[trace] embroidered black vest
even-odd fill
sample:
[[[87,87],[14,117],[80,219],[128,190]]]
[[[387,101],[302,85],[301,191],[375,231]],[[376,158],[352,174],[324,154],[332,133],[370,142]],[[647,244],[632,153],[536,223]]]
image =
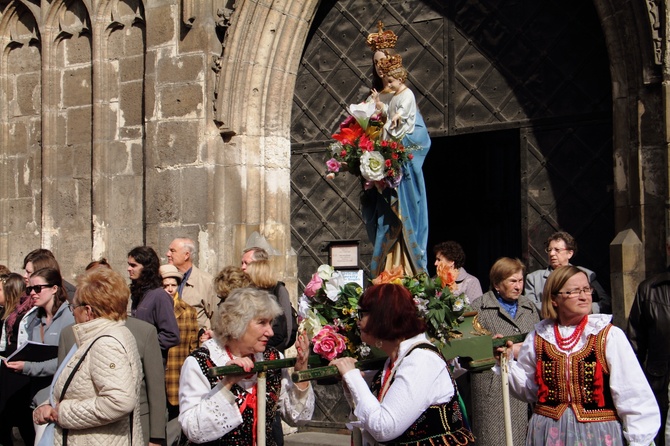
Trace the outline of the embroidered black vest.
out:
[[[248,406],[242,413],[242,424],[217,440],[201,444],[209,446],[230,446],[253,445],[253,438],[254,410]],[[277,446],[272,433],[272,422],[275,418],[281,385],[281,369],[267,370],[266,405],[266,446]],[[211,359],[209,350],[205,347],[200,347],[189,355],[195,357],[203,373],[207,378],[212,388],[219,382],[218,378],[209,376],[208,369],[217,366]],[[236,384],[232,386],[231,391],[235,397],[238,408],[244,403],[245,397],[250,393]],[[267,347],[264,353],[264,361],[280,359],[279,351],[271,347]]]
[[[571,407],[578,421],[587,422],[613,421],[618,419],[609,387],[609,372],[605,356],[605,339],[612,325],[610,324],[596,335],[590,335],[584,347],[579,351],[568,355],[539,336],[535,336],[535,348],[537,359],[536,381],[539,387],[538,400],[534,409],[535,413],[558,420],[567,408]]]
[[[455,392],[451,399],[446,403],[431,406],[399,437],[383,444],[389,446],[409,445],[418,446],[449,445],[449,446],[464,445],[474,443],[474,437],[465,421],[458,402],[458,389],[452,376],[451,379]],[[434,345],[427,343],[422,343],[411,348],[406,355],[407,356],[416,348],[431,350],[437,354],[446,362],[439,350]],[[382,369],[375,377],[372,386],[373,394],[378,395],[381,388]]]

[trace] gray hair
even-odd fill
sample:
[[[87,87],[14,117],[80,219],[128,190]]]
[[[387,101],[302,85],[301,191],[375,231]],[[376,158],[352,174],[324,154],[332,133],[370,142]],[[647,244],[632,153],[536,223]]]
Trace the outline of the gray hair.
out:
[[[178,238],[182,243],[183,247],[192,255],[196,254],[196,247],[194,242],[191,238],[185,237],[180,237]]]
[[[219,307],[218,323],[215,324],[214,331],[220,342],[224,345],[231,339],[237,340],[243,336],[249,324],[253,319],[260,318],[268,318],[273,319],[283,313],[282,309],[277,302],[268,292],[254,288],[247,287],[234,289]]]

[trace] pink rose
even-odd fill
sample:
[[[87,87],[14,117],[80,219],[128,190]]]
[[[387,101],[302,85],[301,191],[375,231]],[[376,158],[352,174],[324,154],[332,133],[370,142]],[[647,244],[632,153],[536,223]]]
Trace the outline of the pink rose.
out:
[[[331,361],[339,356],[346,348],[345,337],[337,332],[336,328],[327,324],[312,340],[314,352],[329,361]]]
[[[339,162],[333,158],[330,158],[326,163],[327,169],[331,172],[339,172],[340,168],[340,162]]]
[[[304,294],[308,297],[313,298],[316,294],[321,288],[323,283],[322,279],[319,277],[318,273],[314,273],[310,281],[306,286],[304,290]]]

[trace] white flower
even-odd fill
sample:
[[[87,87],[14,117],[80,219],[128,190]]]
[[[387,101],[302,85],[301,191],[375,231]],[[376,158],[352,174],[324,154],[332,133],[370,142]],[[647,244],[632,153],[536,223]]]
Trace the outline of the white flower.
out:
[[[371,349],[370,348],[367,344],[363,343],[357,349],[361,357],[366,357],[371,353]]]
[[[384,179],[384,175],[385,161],[383,156],[378,151],[373,151],[369,152],[364,152],[360,159],[360,166],[361,174],[367,181],[380,181]]]
[[[311,341],[314,336],[323,328],[321,324],[320,320],[317,314],[311,309],[309,309],[306,314],[305,319],[300,323],[299,331],[305,330],[309,340]]]
[[[427,307],[429,300],[417,297],[415,297],[414,300],[416,307],[420,314],[426,314],[428,310]]]
[[[318,276],[323,280],[325,281],[330,280],[335,270],[332,266],[325,264],[323,264],[318,267],[317,272]]]
[[[369,102],[365,102],[358,104],[353,104],[348,107],[349,113],[355,118],[358,123],[363,129],[367,129],[370,117],[375,113],[376,104],[372,101]]]
[[[465,302],[464,301],[461,297],[458,297],[454,303],[452,310],[456,312],[463,310]]]
[[[302,318],[306,318],[307,314],[311,307],[311,302],[309,298],[304,294],[302,294],[299,299],[298,302],[298,307],[297,311],[298,315]]]
[[[328,281],[325,286],[325,291],[327,296],[331,301],[336,302],[338,299],[342,288],[346,283],[346,279],[338,272],[334,272]]]
[[[329,148],[331,152],[331,154],[335,155],[339,155],[343,148],[342,142],[336,141],[329,145]]]

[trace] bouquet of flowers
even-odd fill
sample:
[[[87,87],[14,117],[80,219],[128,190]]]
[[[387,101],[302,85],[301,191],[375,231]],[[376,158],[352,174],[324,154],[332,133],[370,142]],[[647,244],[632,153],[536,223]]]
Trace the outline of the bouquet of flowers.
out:
[[[382,190],[387,187],[397,188],[403,177],[402,170],[403,164],[411,160],[413,156],[408,148],[404,147],[399,141],[385,140],[380,137],[383,125],[378,114],[375,114],[375,102],[366,102],[361,104],[351,105],[347,108],[350,114],[340,125],[339,133],[331,135],[336,141],[330,145],[331,158],[326,162],[327,172],[327,178],[332,179],[341,171],[347,171],[364,179],[364,189],[376,188]]]
[[[426,322],[428,335],[434,341],[438,341],[444,344],[451,338],[460,336],[457,329],[464,313],[471,310],[468,298],[464,294],[456,295],[452,292],[456,287],[457,270],[440,264],[437,269],[437,276],[434,280],[427,273],[422,272],[414,276],[403,275],[402,268],[398,267],[393,270],[383,272],[380,276],[373,280],[373,284],[388,283],[400,284],[407,288],[413,297],[418,313]]]
[[[357,283],[346,283],[342,275],[326,264],[320,266],[306,287],[299,301],[298,313],[302,319],[300,328],[305,330],[313,345],[314,352],[329,361],[341,356],[366,357],[371,353],[370,347],[362,343],[356,322],[357,318],[358,303],[363,291]],[[449,339],[460,336],[457,329],[464,313],[472,309],[465,294],[456,295],[452,292],[456,287],[457,270],[440,265],[437,270],[438,276],[433,279],[423,272],[413,276],[405,275],[401,266],[383,273],[371,281],[375,285],[386,283],[392,283],[406,287],[413,297],[419,316],[426,320],[428,336],[435,342],[446,344]]]
[[[358,301],[362,293],[361,287],[355,283],[346,283],[344,277],[332,267],[324,264],[320,266],[306,287],[299,301],[298,312],[302,320],[300,328],[304,329],[312,343],[314,352],[329,361],[338,357],[345,356],[364,357],[370,353],[370,348],[362,344],[356,321]]]

